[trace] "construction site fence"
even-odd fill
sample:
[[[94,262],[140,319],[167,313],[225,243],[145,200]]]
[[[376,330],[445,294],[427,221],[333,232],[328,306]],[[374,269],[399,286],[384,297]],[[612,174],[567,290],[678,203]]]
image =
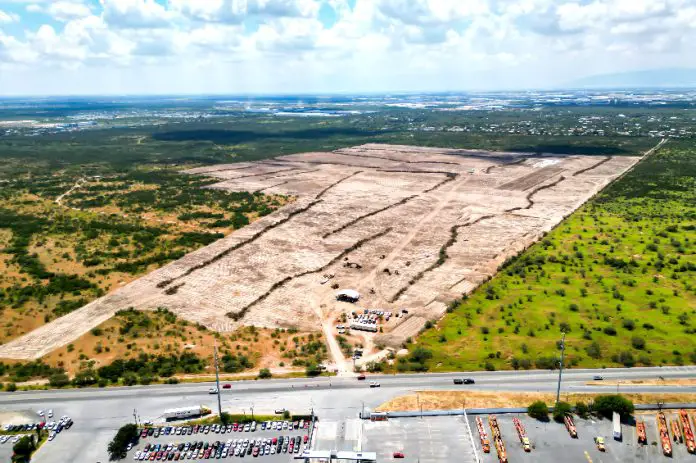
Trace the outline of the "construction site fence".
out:
[[[527,408],[476,408],[445,410],[416,411],[394,412],[386,412],[388,418],[414,418],[423,417],[446,416],[481,415],[496,414],[516,414],[527,413]],[[636,404],[634,408],[638,411],[684,409],[696,409],[696,403],[665,403],[663,404]],[[362,419],[369,419],[369,414],[361,414]],[[553,413],[553,407],[549,407],[549,411]]]

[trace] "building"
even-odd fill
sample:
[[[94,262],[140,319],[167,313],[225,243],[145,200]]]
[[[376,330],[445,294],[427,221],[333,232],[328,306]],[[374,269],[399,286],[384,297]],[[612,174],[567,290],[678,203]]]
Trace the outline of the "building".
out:
[[[352,322],[350,326],[351,329],[354,330],[370,332],[377,332],[378,328],[376,324],[371,324],[356,322]]]

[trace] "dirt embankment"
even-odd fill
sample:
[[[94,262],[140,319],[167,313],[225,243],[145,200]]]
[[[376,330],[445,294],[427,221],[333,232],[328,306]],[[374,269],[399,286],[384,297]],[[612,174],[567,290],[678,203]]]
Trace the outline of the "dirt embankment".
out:
[[[379,406],[376,411],[417,411],[442,410],[468,408],[512,408],[525,407],[534,401],[541,400],[552,406],[555,401],[555,394],[551,393],[480,391],[420,391],[415,393],[395,398]],[[680,402],[691,402],[696,401],[696,393],[662,393],[658,394],[628,393],[622,394],[635,403]],[[591,402],[592,398],[601,394],[585,393],[565,393],[561,395],[561,400],[574,404],[578,402]]]

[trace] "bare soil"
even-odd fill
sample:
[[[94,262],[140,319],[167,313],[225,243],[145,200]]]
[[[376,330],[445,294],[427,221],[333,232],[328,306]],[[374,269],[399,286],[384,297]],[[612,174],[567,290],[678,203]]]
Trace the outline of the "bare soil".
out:
[[[72,341],[112,317],[117,310],[132,307],[143,310],[166,307],[181,318],[219,332],[232,332],[242,326],[296,328],[307,332],[322,330],[328,339],[334,318],[356,306],[335,301],[336,288],[357,290],[361,295],[357,307],[393,311],[408,310],[408,315],[383,324],[383,333],[368,336],[378,345],[397,347],[407,338],[418,333],[426,321],[442,317],[449,301],[467,294],[496,273],[503,261],[528,247],[639,159],[635,157],[613,157],[598,165],[598,157],[496,153],[384,145],[365,145],[331,152],[305,153],[279,157],[269,161],[192,169],[188,173],[209,175],[221,181],[211,187],[235,191],[260,191],[297,197],[295,202],[214,243],[122,287],[104,297],[0,347],[0,358],[30,359],[40,357]],[[331,347],[338,373],[348,373],[353,366]],[[322,285],[325,274],[335,277]]]

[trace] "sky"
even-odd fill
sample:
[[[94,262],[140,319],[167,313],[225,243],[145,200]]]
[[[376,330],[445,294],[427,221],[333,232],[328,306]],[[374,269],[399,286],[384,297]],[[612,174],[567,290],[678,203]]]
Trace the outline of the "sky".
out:
[[[0,0],[0,95],[219,94],[364,93],[383,92],[533,89],[558,87],[586,76],[639,70],[696,66],[696,0],[17,0]]]

